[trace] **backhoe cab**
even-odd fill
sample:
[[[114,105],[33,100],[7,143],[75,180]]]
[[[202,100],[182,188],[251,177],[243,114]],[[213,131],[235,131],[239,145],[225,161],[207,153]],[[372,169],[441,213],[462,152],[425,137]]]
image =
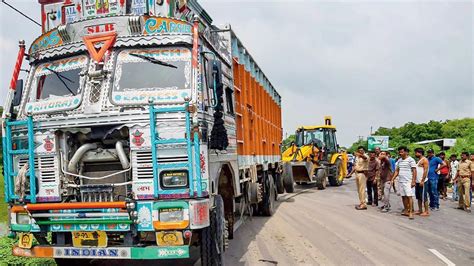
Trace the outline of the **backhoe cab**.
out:
[[[315,184],[320,189],[325,189],[328,181],[331,186],[338,186],[342,185],[344,178],[347,174],[347,156],[346,152],[339,149],[336,138],[336,128],[332,123],[331,117],[326,116],[324,125],[316,126],[302,126],[296,130],[296,140],[291,146],[282,153],[282,177],[280,185],[289,193],[294,192],[294,182],[300,185],[305,184]]]

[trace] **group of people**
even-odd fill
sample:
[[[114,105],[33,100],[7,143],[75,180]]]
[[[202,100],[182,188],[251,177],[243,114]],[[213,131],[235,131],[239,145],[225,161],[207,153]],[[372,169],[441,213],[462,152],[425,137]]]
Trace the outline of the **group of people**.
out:
[[[383,212],[389,212],[391,208],[390,201],[390,195],[392,190],[402,198],[403,208],[402,214],[414,220],[414,215],[429,216],[431,211],[440,210],[439,198],[446,200],[448,184],[453,183],[453,199],[459,202],[458,208],[470,213],[471,207],[474,172],[474,154],[469,158],[469,152],[462,152],[460,161],[456,160],[458,155],[452,154],[447,161],[444,151],[436,155],[432,149],[427,150],[426,157],[424,148],[415,148],[415,159],[409,155],[409,149],[404,146],[398,147],[398,160],[393,159],[389,152],[376,148],[367,154],[364,147],[360,146],[355,153],[355,161],[349,176],[355,175],[360,203],[355,206],[356,210],[366,210],[368,205],[375,207],[379,206],[379,200],[383,201],[379,208]],[[415,199],[419,209],[415,213]]]

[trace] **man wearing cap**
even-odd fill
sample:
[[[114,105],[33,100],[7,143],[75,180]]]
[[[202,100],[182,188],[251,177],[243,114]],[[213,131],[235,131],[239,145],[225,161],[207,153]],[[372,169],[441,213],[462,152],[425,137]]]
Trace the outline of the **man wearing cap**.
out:
[[[427,157],[429,162],[428,181],[424,184],[427,185],[426,190],[428,191],[430,199],[430,207],[431,211],[435,210],[439,210],[439,205],[438,182],[439,176],[438,174],[439,170],[446,165],[445,162],[438,157],[434,156],[434,150],[430,148],[427,152],[428,156]]]
[[[472,179],[474,175],[474,163],[468,159],[469,153],[464,151],[461,155],[461,160],[459,163],[458,171],[455,180],[455,182],[459,180],[459,205],[458,209],[462,209],[467,212],[471,212],[470,205],[470,188]]]

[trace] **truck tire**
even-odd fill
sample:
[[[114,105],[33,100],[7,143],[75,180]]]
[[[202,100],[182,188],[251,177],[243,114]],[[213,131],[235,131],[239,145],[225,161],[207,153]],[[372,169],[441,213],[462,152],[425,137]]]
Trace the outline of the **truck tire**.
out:
[[[293,193],[294,191],[294,181],[291,175],[288,174],[283,177],[283,181],[284,187],[287,193]]]
[[[341,159],[338,158],[335,163],[333,167],[334,170],[333,170],[331,175],[328,179],[331,186],[340,186],[342,185],[344,180],[344,176],[340,177],[343,173],[343,167]]]
[[[215,195],[215,208],[211,211],[210,216],[210,226],[206,228],[202,229],[201,234],[200,244],[201,252],[201,264],[203,265],[218,266],[223,265],[223,257],[225,241],[225,231],[226,229],[224,215],[224,205],[222,197],[219,195]]]
[[[283,182],[283,178],[281,174],[280,173],[276,173],[274,174],[275,178],[275,182],[278,195],[279,194],[283,194],[285,191],[284,185]]]
[[[327,177],[325,169],[318,169],[316,173],[316,180],[318,180],[318,182],[317,186],[319,190],[323,190],[326,189],[327,183]]]
[[[265,183],[265,190],[261,207],[262,213],[265,216],[270,216],[274,215],[276,194],[274,182],[273,178],[271,174],[267,174],[267,179]]]

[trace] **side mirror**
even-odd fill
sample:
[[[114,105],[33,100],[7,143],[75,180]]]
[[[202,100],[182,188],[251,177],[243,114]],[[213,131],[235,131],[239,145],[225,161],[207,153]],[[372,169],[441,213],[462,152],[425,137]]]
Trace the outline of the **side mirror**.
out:
[[[20,105],[21,104],[21,100],[23,89],[23,80],[21,79],[19,79],[16,84],[16,86],[13,99],[12,102],[12,106],[14,106],[15,107]]]
[[[207,84],[209,89],[215,89],[214,85],[215,83],[217,88],[218,85],[222,83],[222,66],[220,61],[214,59],[208,61],[207,70]]]

